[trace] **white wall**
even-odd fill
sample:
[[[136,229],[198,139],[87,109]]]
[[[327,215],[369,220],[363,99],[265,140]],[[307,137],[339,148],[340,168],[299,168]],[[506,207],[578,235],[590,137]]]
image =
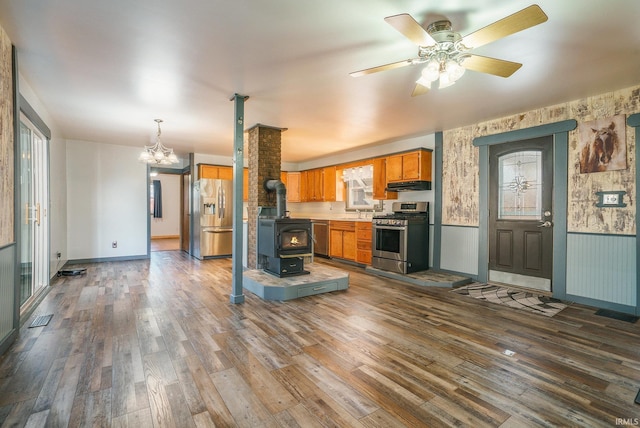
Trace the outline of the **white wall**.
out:
[[[159,174],[155,177],[151,177],[150,180],[160,180],[162,192],[162,204],[163,218],[153,218],[151,215],[151,238],[155,237],[180,236],[180,204],[181,176],[176,174]]]
[[[68,256],[69,260],[105,258],[146,255],[148,242],[147,227],[148,200],[147,189],[146,165],[138,162],[139,148],[79,141],[68,141],[66,153],[67,175],[67,200]],[[112,248],[112,241],[117,241],[117,248]]]

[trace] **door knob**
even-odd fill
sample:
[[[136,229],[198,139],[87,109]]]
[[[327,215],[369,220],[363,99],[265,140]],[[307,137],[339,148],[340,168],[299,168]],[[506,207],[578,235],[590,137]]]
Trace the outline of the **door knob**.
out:
[[[552,222],[550,221],[543,221],[545,222],[541,222],[541,224],[536,227],[540,228],[545,227],[545,228],[552,227]]]

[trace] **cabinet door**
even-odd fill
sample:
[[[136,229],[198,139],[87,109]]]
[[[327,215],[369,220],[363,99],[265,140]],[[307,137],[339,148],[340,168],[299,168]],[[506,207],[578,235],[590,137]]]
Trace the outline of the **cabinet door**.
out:
[[[356,260],[356,235],[355,231],[344,231],[342,239],[343,239],[343,258],[350,260]]]
[[[243,171],[243,201],[248,201],[249,197],[249,172],[248,168],[244,168]]]
[[[397,199],[397,192],[387,192],[386,189],[387,185],[386,164],[386,158],[377,158],[373,160],[373,199],[378,200],[393,199]]]
[[[309,192],[308,171],[302,171],[300,174],[300,184],[299,188],[300,198],[300,202],[306,202],[310,201],[309,194]]]
[[[325,167],[323,173],[323,201],[336,201],[336,169],[335,165],[330,167]]]
[[[343,230],[338,230],[330,229],[330,249],[329,256],[334,257],[343,258]]]
[[[402,155],[402,180],[420,180],[420,152],[413,152]]]
[[[388,182],[397,181],[401,181],[403,178],[403,159],[402,155],[394,155],[386,158],[386,176]]]
[[[313,169],[311,170],[303,171],[303,174],[306,174],[307,192],[307,201],[323,201],[323,169]]]
[[[218,167],[218,176],[217,178],[225,180],[233,180],[233,167],[229,167],[221,166],[222,167]]]
[[[288,172],[287,175],[287,202],[300,202],[301,200],[300,190],[301,174],[298,172]]]
[[[217,179],[218,177],[218,167],[213,166],[209,165],[200,165],[199,168],[199,179]]]

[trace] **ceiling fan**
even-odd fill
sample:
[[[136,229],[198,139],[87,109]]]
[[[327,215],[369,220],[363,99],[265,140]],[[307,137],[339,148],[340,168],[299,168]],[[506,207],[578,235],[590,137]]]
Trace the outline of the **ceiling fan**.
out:
[[[532,5],[463,37],[452,29],[451,21],[441,20],[429,24],[426,30],[412,17],[407,13],[386,17],[385,21],[418,46],[418,57],[353,72],[349,75],[356,77],[416,64],[426,64],[412,92],[412,96],[422,95],[430,90],[432,82],[439,80],[439,88],[450,86],[463,75],[466,69],[508,78],[523,65],[523,64],[494,58],[476,55],[469,52],[474,49],[515,33],[545,22],[548,18],[538,5]]]

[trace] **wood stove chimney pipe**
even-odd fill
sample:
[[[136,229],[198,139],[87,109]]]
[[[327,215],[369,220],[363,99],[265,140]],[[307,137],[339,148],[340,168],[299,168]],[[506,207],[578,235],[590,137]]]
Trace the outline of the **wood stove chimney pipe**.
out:
[[[282,218],[286,217],[286,187],[284,183],[280,180],[271,179],[265,182],[264,186],[267,191],[271,191],[275,190],[277,199],[277,217]]]

